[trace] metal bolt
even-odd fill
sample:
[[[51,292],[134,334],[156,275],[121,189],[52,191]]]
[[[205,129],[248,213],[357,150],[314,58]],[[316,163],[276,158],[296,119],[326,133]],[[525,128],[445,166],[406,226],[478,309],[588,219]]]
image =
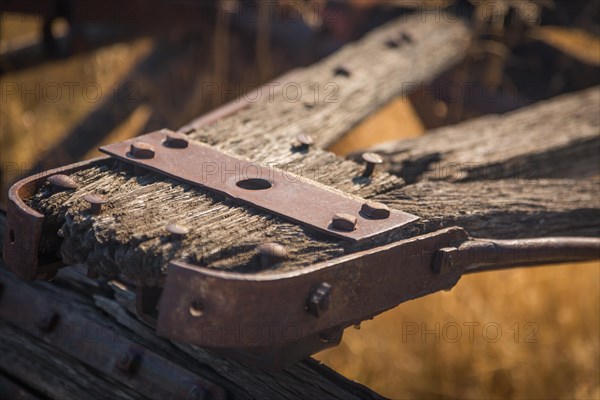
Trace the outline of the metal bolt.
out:
[[[164,142],[163,143],[166,147],[180,149],[187,148],[189,144],[187,137],[185,135],[176,133],[168,133]]]
[[[127,373],[132,373],[136,370],[139,365],[141,358],[139,354],[137,354],[130,350],[126,351],[128,352],[122,354],[115,362],[115,367],[120,370]]]
[[[361,212],[368,217],[375,219],[385,219],[389,217],[390,213],[389,208],[384,204],[370,201],[363,204],[361,208]]]
[[[288,253],[285,247],[277,243],[264,243],[257,247],[257,253],[260,257],[260,263],[261,267],[266,268],[272,265],[283,261],[288,257]]]
[[[189,233],[189,228],[188,228],[184,226],[173,223],[170,223],[165,226],[166,230],[172,235],[173,239],[180,240],[181,238]]]
[[[314,144],[314,140],[312,136],[308,134],[304,133],[301,133],[296,136],[297,145],[296,147],[306,148]]]
[[[90,212],[94,215],[99,215],[102,211],[102,205],[108,202],[108,198],[105,196],[98,194],[88,194],[84,196],[84,200],[90,204]]]
[[[367,177],[371,176],[373,173],[377,164],[379,164],[383,163],[383,159],[380,155],[375,153],[368,152],[362,154],[362,158],[367,164],[367,165],[362,175],[362,176]]]
[[[432,270],[436,273],[440,273],[449,271],[454,266],[455,260],[455,256],[458,250],[454,247],[446,247],[438,250],[434,255],[432,261]]]
[[[153,158],[155,154],[155,150],[153,146],[149,144],[142,142],[134,142],[130,148],[130,155],[135,158],[144,159],[149,159]]]
[[[307,310],[313,315],[317,317],[321,316],[323,313],[329,309],[330,305],[331,286],[328,282],[323,282],[310,294],[307,306]]]
[[[58,322],[59,318],[59,314],[54,311],[47,311],[37,319],[36,324],[37,328],[45,332],[49,332],[54,329],[54,328]]]
[[[48,177],[47,179],[53,187],[53,192],[58,192],[64,190],[70,190],[78,188],[79,185],[70,177],[66,175],[62,174],[56,174]]]
[[[333,216],[331,223],[331,227],[337,229],[345,231],[352,231],[355,229],[357,222],[357,218],[352,215],[342,213],[338,213]]]

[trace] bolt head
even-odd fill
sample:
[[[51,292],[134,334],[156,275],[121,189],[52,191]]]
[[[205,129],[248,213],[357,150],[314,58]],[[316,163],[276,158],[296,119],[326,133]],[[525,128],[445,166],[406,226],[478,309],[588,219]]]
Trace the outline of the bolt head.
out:
[[[367,152],[362,154],[362,159],[366,162],[372,164],[379,164],[383,163],[383,159],[382,158],[379,154],[371,152]]]
[[[47,179],[55,188],[70,190],[78,188],[79,186],[72,178],[67,175],[63,174],[56,174],[48,177]]]
[[[342,213],[338,213],[333,216],[331,223],[331,227],[335,229],[346,231],[353,231],[356,227],[357,222],[357,218],[353,215]]]
[[[120,355],[115,362],[115,367],[120,370],[127,373],[133,373],[139,364],[141,360],[140,354],[133,353],[130,349],[127,352]]]
[[[296,135],[296,141],[298,142],[300,146],[310,146],[314,144],[314,140],[312,136],[308,134],[304,133],[303,133]]]
[[[328,310],[330,306],[331,288],[330,284],[326,282],[323,282],[310,294],[307,306],[308,311],[315,316],[318,317]]]
[[[178,236],[183,236],[189,233],[189,228],[186,227],[178,224],[172,223],[170,223],[165,226],[166,230],[173,235]]]
[[[271,242],[267,243],[264,243],[258,246],[256,251],[260,258],[261,266],[265,268],[277,263],[284,261],[288,257],[288,253],[286,249],[283,245],[276,243]]]
[[[54,311],[50,311],[45,313],[36,321],[36,325],[41,331],[48,332],[52,330],[56,325],[59,319],[59,314]]]
[[[189,144],[188,138],[183,134],[172,132],[166,135],[166,139],[163,143],[166,147],[179,149],[188,148]]]
[[[86,194],[83,198],[85,201],[92,205],[102,205],[108,202],[108,198],[105,196],[100,194],[90,193],[91,194]]]
[[[149,159],[153,158],[155,154],[155,150],[153,146],[149,144],[142,142],[134,142],[130,148],[130,155],[135,158],[144,159]]]
[[[363,204],[361,208],[361,213],[365,215],[370,218],[377,219],[384,219],[388,218],[390,214],[390,209],[384,204],[370,201]]]

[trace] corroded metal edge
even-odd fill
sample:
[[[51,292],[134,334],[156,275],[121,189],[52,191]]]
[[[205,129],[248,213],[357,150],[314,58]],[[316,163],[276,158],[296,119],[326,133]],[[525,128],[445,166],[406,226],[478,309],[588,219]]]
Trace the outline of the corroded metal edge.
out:
[[[39,243],[45,216],[26,205],[24,200],[34,194],[44,183],[49,176],[56,174],[70,174],[92,166],[101,164],[109,160],[109,157],[103,156],[97,158],[42,172],[23,179],[17,182],[9,189],[8,196],[6,229],[5,239],[3,245],[3,258],[8,267],[23,280],[44,279],[49,279],[64,265],[60,259],[39,254]]]
[[[101,151],[127,163],[152,170],[176,179],[229,197],[326,234],[340,238],[355,241],[365,240],[394,230],[418,220],[417,216],[393,209],[384,218],[371,218],[360,211],[366,201],[322,185],[280,169],[243,159],[198,142],[189,141],[185,147],[170,147],[167,138],[177,134],[167,130],[161,130],[118,143],[111,144],[101,147]],[[334,215],[349,215],[356,222],[349,227],[339,227],[334,222]]]
[[[337,343],[334,334],[331,342],[327,334],[370,318],[405,301],[453,287],[464,271],[459,267],[439,273],[434,272],[431,266],[434,255],[441,248],[459,245],[469,239],[467,233],[462,228],[454,227],[345,256],[291,272],[247,274],[226,272],[195,266],[179,261],[170,263],[163,293],[160,300],[157,327],[157,334],[179,341],[215,348],[239,349],[248,352],[254,349],[293,349],[293,362]],[[326,303],[322,301],[323,296],[311,296],[326,281],[332,288]],[[317,316],[310,312],[308,304],[316,298],[322,312]]]

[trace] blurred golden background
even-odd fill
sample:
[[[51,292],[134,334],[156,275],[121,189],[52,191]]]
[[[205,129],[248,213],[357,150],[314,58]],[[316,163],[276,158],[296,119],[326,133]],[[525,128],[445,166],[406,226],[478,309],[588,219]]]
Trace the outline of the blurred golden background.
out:
[[[339,155],[383,141],[424,134],[427,129],[455,123],[490,112],[504,112],[548,97],[598,84],[600,60],[597,0],[564,2],[547,1],[435,1],[351,1],[335,9],[336,21],[329,26],[318,17],[326,14],[327,1],[279,1],[278,8],[295,7],[302,12],[303,25],[257,26],[252,28],[236,26],[230,18],[218,18],[216,24],[207,23],[192,31],[172,29],[158,38],[155,32],[24,68],[16,66],[4,55],[36,41],[43,21],[36,16],[2,13],[0,37],[1,96],[0,118],[1,198],[4,203],[8,186],[23,174],[92,157],[100,144],[117,141],[161,127],[178,128],[189,120],[235,97],[237,88],[249,83],[260,84],[291,68],[309,64],[384,21],[416,7],[453,5],[470,9],[476,41],[463,63],[445,74],[447,78],[497,83],[510,92],[532,79],[535,83],[526,103],[488,105],[476,102],[448,103],[441,97],[423,99],[416,96],[393,102],[330,148]],[[451,292],[439,293],[404,304],[362,324],[359,329],[347,329],[341,345],[315,356],[337,371],[390,398],[523,398],[600,399],[600,263],[577,264],[488,273],[464,277]],[[216,82],[229,90],[222,94],[206,98],[202,92],[203,82]],[[57,37],[69,29],[69,22],[61,19],[50,26]],[[500,11],[491,18],[477,13],[494,2]],[[528,6],[527,18],[513,17],[510,13]],[[269,37],[269,31],[288,32],[279,36],[279,42]],[[233,2],[225,2],[218,10],[225,15]]]

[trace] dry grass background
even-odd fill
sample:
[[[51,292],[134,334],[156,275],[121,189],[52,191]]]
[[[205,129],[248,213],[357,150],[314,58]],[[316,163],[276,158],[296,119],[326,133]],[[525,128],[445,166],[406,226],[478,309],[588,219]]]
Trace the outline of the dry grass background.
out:
[[[439,293],[404,304],[362,324],[360,329],[347,329],[341,346],[319,353],[316,357],[341,373],[391,398],[439,398],[600,399],[600,263],[589,263],[486,273],[464,277],[451,292]],[[28,97],[24,101],[12,97],[0,104],[0,154],[3,164],[28,167],[97,105],[93,102],[63,100],[53,103]],[[26,84],[73,81],[98,83],[108,94],[112,85],[124,76],[131,67],[149,51],[151,42],[143,39],[127,44],[117,44],[86,55],[4,76],[0,82],[22,82]],[[422,134],[423,124],[408,102],[396,101],[359,127],[332,150],[342,154],[377,141]],[[107,138],[112,141],[138,131],[148,119],[148,110],[142,105]],[[2,21],[2,39],[31,30],[21,19]],[[2,182],[4,187],[19,172],[4,168]],[[423,327],[438,332],[439,340],[431,333],[422,338]],[[495,342],[496,331],[490,323],[502,329],[501,336]],[[456,341],[456,324],[461,327],[462,336]],[[469,338],[469,324],[473,326],[473,339]],[[535,329],[536,333],[528,341],[525,337]],[[411,335],[406,329],[415,328],[419,331]],[[482,329],[487,323],[489,327],[485,336]],[[515,337],[517,324],[519,335]]]

